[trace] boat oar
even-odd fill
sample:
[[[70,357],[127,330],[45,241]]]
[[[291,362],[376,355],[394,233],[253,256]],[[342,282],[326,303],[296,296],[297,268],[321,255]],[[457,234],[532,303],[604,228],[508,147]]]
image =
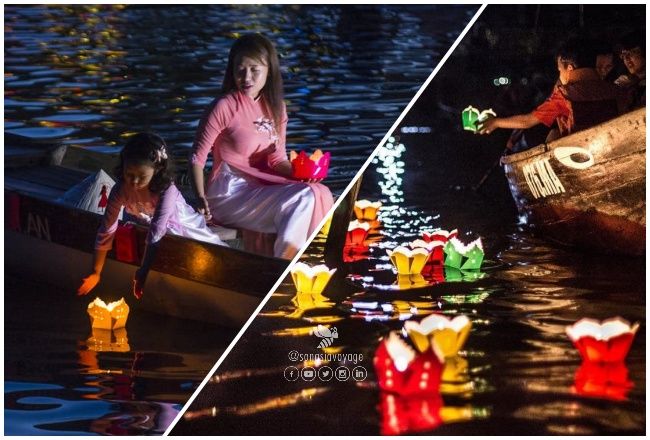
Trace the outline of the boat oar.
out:
[[[490,168],[489,167],[480,180],[476,185],[472,186],[472,190],[475,192],[479,190],[484,184],[496,168],[500,165],[501,157],[507,153],[508,149],[506,148],[503,152],[497,159]]]

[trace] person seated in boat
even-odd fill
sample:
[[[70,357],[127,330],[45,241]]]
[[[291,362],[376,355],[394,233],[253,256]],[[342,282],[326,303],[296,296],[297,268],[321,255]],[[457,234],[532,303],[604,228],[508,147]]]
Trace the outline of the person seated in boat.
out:
[[[140,268],[136,271],[133,282],[133,292],[137,299],[141,298],[146,279],[160,241],[166,232],[210,243],[227,246],[220,238],[207,227],[204,216],[194,210],[185,200],[173,181],[172,162],[166,144],[160,136],[152,133],[138,133],[131,137],[120,153],[120,162],[115,171],[118,181],[113,187],[108,198],[106,209],[96,238],[92,272],[84,280],[78,291],[78,295],[86,295],[98,284],[108,252],[111,248],[118,224],[118,219],[122,206],[130,217],[141,223],[150,225],[146,240],[146,247]]]
[[[612,45],[603,41],[599,41],[597,44],[596,57],[596,70],[601,79],[611,83],[614,83],[619,77],[623,67],[617,54]]]
[[[618,87],[601,79],[595,69],[596,54],[591,42],[576,39],[565,42],[556,54],[556,61],[559,74],[559,80],[548,99],[530,113],[501,118],[497,117],[489,119],[482,124],[479,133],[484,135],[493,133],[497,128],[526,129],[542,124],[551,127],[557,123],[557,129],[552,129],[547,138],[547,142],[583,129],[596,125],[619,115],[623,109],[623,98]]]
[[[620,43],[621,49],[620,56],[627,70],[626,74],[620,76],[615,82],[619,86],[628,92],[630,96],[630,104],[628,110],[645,107],[645,33],[636,31],[628,34],[622,38]]]
[[[247,34],[236,40],[230,51],[222,87],[222,97],[213,102],[200,122],[195,138],[190,163],[190,175],[198,202],[197,210],[221,225],[243,229],[244,241],[248,250],[287,259],[292,259],[333,205],[333,197],[328,188],[315,180],[304,182],[292,178],[292,167],[285,150],[287,118],[286,107],[283,101],[283,85],[277,52],[271,41],[261,34]],[[210,152],[213,160],[213,166],[206,183],[203,171]],[[264,249],[259,246],[270,234],[276,234],[273,244]]]

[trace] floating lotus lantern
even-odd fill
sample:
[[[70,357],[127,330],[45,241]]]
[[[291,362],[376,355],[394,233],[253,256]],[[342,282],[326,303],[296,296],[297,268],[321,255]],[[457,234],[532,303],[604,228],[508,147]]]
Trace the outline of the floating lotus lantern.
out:
[[[293,151],[290,152],[290,161],[292,165],[293,177],[298,180],[323,179],[327,177],[330,161],[330,152],[323,153],[319,148],[311,155],[309,155],[304,151],[297,153]]]
[[[481,240],[480,238],[466,245],[453,236],[446,244],[444,248],[445,257],[444,261],[444,265],[450,267],[463,270],[479,270],[482,264],[484,256],[484,252]]]
[[[389,252],[388,254],[392,263],[397,270],[398,274],[403,275],[415,275],[421,273],[429,258],[429,251],[425,248],[417,248],[412,250],[402,246],[400,246]]]
[[[444,258],[444,250],[445,242],[437,240],[428,242],[423,240],[415,240],[408,245],[413,249],[418,248],[426,248],[429,252],[429,258],[427,263],[434,264],[443,264]]]
[[[95,300],[88,305],[87,311],[91,321],[91,327],[101,329],[113,330],[124,327],[128,318],[129,308],[123,297],[118,301],[107,304],[99,298],[95,298]]]
[[[446,243],[450,239],[458,236],[458,230],[454,229],[450,231],[439,229],[428,232],[422,232],[422,238],[425,242],[429,242],[440,241]]]
[[[445,359],[441,380],[442,380],[440,391],[442,395],[463,395],[467,397],[471,397],[473,390],[473,383],[470,381],[468,361],[464,358],[460,356],[456,356]]]
[[[423,270],[422,275],[432,282],[438,283],[445,282],[445,272],[447,268],[441,265],[437,264],[427,264]]]
[[[629,350],[635,335],[639,327],[638,323],[632,325],[627,321],[619,317],[615,317],[601,322],[591,319],[585,318],[580,320],[574,324],[566,327],[566,332],[580,353],[584,361],[588,361],[594,363],[611,363],[622,362],[625,358]]]
[[[373,361],[377,376],[379,388],[384,391],[406,396],[429,394],[438,392],[440,385],[443,359],[437,356],[434,350],[428,350],[422,353],[418,353],[401,338],[397,332],[392,332],[381,341],[375,353]]]
[[[482,128],[482,123],[491,117],[496,117],[496,113],[492,109],[488,109],[483,111],[479,111],[479,110],[470,105],[462,111],[462,119],[463,129],[475,133]]]
[[[325,265],[310,266],[301,262],[297,262],[291,270],[292,278],[298,292],[318,294],[322,293],[332,276],[336,271],[336,269],[330,269]]]
[[[364,199],[364,200],[355,201],[354,210],[356,216],[359,221],[375,221],[377,218],[378,211],[383,204],[379,201],[375,202],[371,202]]]
[[[358,246],[362,245],[368,234],[370,228],[370,224],[366,222],[362,222],[355,220],[349,223],[348,229],[346,237],[346,245],[351,245]]]
[[[623,362],[611,363],[604,364],[600,363],[584,362],[576,372],[574,387],[576,393],[583,396],[590,397],[604,398],[612,400],[625,400],[629,391],[633,388],[634,384],[628,378],[628,370]]]
[[[405,397],[389,393],[381,393],[380,398],[379,410],[381,415],[381,435],[399,435],[414,432],[431,431],[443,423],[441,412],[443,401],[439,393],[424,396],[412,397]]]
[[[459,315],[452,319],[440,314],[431,314],[425,318],[419,323],[415,321],[406,321],[404,325],[404,329],[419,352],[424,352],[432,348],[435,350],[440,350],[439,355],[445,358],[450,358],[456,356],[468,338],[471,326],[471,322],[467,316],[463,315]]]

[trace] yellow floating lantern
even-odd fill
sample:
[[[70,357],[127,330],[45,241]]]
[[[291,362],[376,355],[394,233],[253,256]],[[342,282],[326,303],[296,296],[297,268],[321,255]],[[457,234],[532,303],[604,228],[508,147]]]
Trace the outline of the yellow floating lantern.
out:
[[[398,273],[396,284],[399,290],[406,290],[428,286],[429,284],[423,275],[419,274],[413,275],[399,275]]]
[[[324,235],[328,235],[331,227],[332,219],[332,215],[328,216],[320,232]]]
[[[397,270],[399,275],[416,275],[421,273],[429,257],[429,251],[425,248],[408,249],[408,248],[401,246],[391,251],[389,249],[388,254],[392,263]]]
[[[377,219],[378,211],[382,205],[381,201],[373,202],[364,199],[355,202],[354,209],[355,214],[358,220],[362,221],[373,221]]]
[[[123,298],[117,301],[107,304],[99,298],[95,298],[95,300],[88,305],[87,311],[90,317],[91,323],[91,327],[101,329],[112,330],[125,327],[129,312],[129,307]]]
[[[464,315],[460,315],[452,319],[440,314],[431,314],[419,323],[415,321],[406,321],[404,325],[405,330],[416,347],[420,352],[424,352],[431,346],[435,349],[440,350],[440,354],[446,358],[454,357],[463,346],[469,334],[471,326],[471,322],[468,317]]]
[[[292,278],[298,292],[318,294],[322,293],[332,276],[336,271],[336,269],[330,269],[325,265],[310,266],[301,262],[297,262],[291,270]]]

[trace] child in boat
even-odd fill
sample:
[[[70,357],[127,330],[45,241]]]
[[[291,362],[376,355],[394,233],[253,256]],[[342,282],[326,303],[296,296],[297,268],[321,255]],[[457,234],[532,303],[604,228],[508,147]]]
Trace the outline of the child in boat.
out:
[[[595,69],[596,54],[593,43],[583,40],[569,40],[561,47],[556,56],[557,67],[559,74],[559,80],[549,98],[530,113],[501,118],[493,118],[485,121],[479,131],[480,134],[489,134],[498,128],[525,129],[541,124],[551,127],[557,123],[559,133],[552,129],[546,142],[601,123],[619,115],[624,108],[624,98],[617,87],[601,79]]]
[[[630,97],[629,110],[640,108],[645,106],[645,32],[640,32],[636,31],[628,34],[623,37],[620,42],[621,48],[620,56],[628,72],[627,74],[621,76],[616,80],[616,84],[624,89]]]
[[[77,295],[86,295],[98,284],[108,251],[111,249],[114,236],[117,230],[119,213],[122,208],[138,222],[150,225],[146,241],[147,245],[140,268],[136,271],[133,282],[133,293],[139,300],[143,293],[143,288],[159,242],[168,231],[173,234],[221,245],[226,245],[219,237],[208,229],[204,217],[187,204],[182,195],[173,182],[172,166],[167,147],[162,137],[152,133],[139,133],[130,138],[120,154],[120,163],[114,172],[119,179],[110,192],[105,212],[96,239],[92,273],[83,280]]]
[[[287,119],[286,107],[283,101],[283,88],[278,55],[271,41],[260,34],[248,34],[239,38],[231,48],[222,87],[222,97],[214,101],[201,121],[195,138],[189,170],[199,205],[197,209],[219,224],[242,229],[246,249],[259,253],[270,253],[279,258],[292,259],[334,203],[328,188],[317,181],[301,182],[292,177],[292,168],[285,149]],[[203,171],[210,152],[213,160],[212,171],[205,183]],[[263,234],[277,234],[272,248],[263,246],[267,241]]]

